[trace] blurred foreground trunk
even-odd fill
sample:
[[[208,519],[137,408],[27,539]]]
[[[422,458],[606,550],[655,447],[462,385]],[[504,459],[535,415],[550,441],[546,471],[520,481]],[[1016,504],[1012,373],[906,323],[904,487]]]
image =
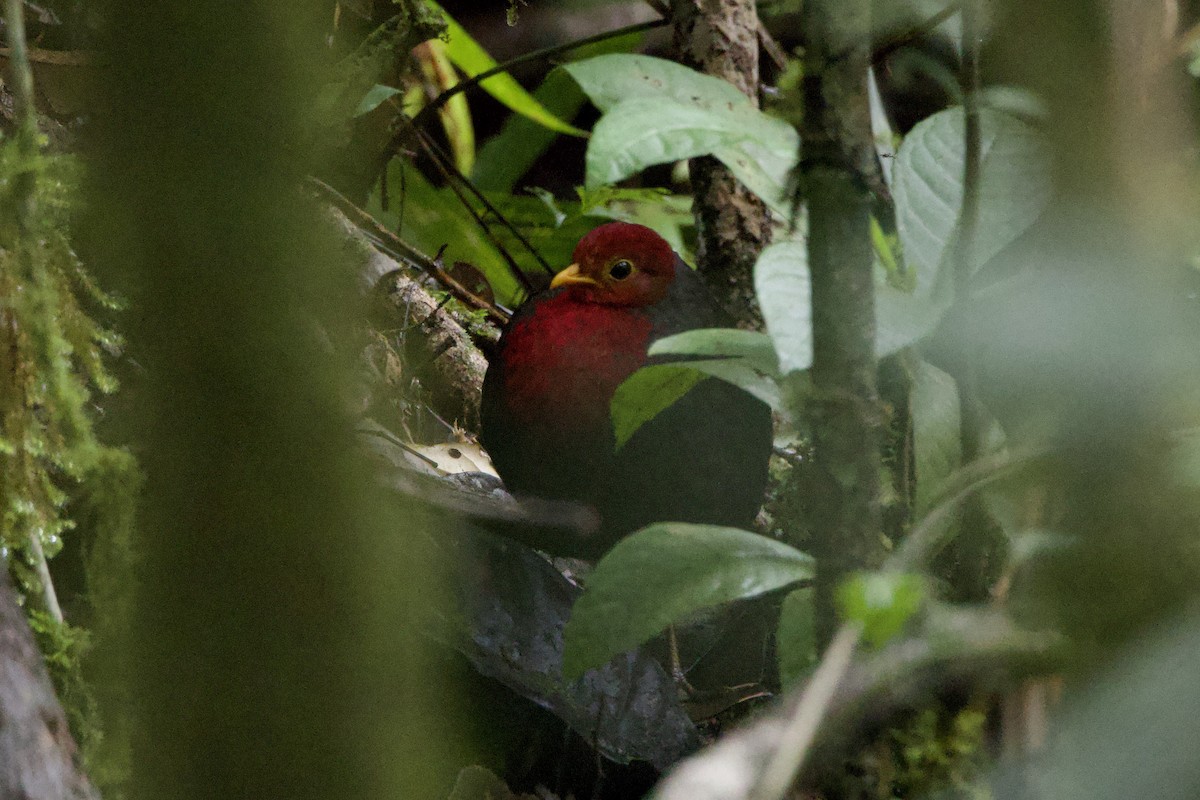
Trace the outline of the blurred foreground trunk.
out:
[[[456,725],[452,708],[430,708],[438,681],[425,667],[424,646],[406,622],[410,604],[429,598],[434,581],[420,554],[434,523],[415,509],[400,514],[376,495],[370,472],[352,441],[349,347],[362,312],[353,304],[354,282],[299,183],[310,167],[301,117],[317,91],[328,7],[324,3],[155,4],[118,0],[108,4],[110,74],[101,90],[107,114],[97,122],[90,233],[102,282],[128,295],[128,356],[143,369],[126,389],[132,408],[119,421],[141,456],[147,480],[138,556],[141,566],[123,674],[134,707],[108,712],[133,716],[133,797],[420,797],[438,794],[429,784],[443,759],[455,762],[445,734]]]

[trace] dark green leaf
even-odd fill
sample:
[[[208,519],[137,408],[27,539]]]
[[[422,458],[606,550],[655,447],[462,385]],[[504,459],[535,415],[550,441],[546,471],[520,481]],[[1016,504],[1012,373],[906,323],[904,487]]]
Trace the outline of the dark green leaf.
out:
[[[678,622],[698,611],[737,599],[752,597],[812,577],[813,559],[794,548],[764,536],[733,528],[665,522],[646,527],[619,542],[597,565],[565,628],[563,678],[577,677],[654,636],[672,623]]]

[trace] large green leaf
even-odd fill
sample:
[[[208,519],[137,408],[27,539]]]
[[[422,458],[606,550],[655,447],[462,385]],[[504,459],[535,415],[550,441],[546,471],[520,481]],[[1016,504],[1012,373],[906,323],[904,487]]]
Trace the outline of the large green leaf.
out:
[[[564,630],[563,676],[569,680],[644,642],[667,627],[696,612],[730,601],[754,596],[813,577],[813,559],[794,548],[764,536],[732,528],[667,522],[652,525],[623,539],[597,565]]]
[[[791,212],[787,181],[798,154],[798,137],[791,125],[758,111],[736,88],[724,81],[662,59],[628,54],[613,54],[588,59],[564,67],[605,114],[595,127],[587,156],[587,181],[589,186],[615,183],[651,165],[710,154],[718,158],[750,189],[782,216]]]
[[[918,124],[905,138],[895,159],[893,195],[895,200],[898,231],[908,266],[917,270],[919,276],[930,275],[941,265],[958,220],[961,205],[964,152],[964,115],[957,107],[936,114]],[[981,112],[982,148],[979,219],[972,256],[972,270],[979,267],[1028,228],[1042,211],[1051,196],[1050,160],[1037,129],[1013,116],[986,108]],[[919,291],[929,289],[927,282]]]
[[[552,130],[577,136],[587,136],[585,132],[565,122],[550,112],[528,92],[509,73],[505,72],[483,80],[479,85],[500,102],[515,112],[523,115]],[[445,15],[447,24],[447,54],[454,64],[472,77],[497,66],[495,61],[450,15]],[[444,10],[433,0],[426,0],[429,6],[444,14]]]
[[[690,360],[644,367],[633,374],[618,387],[611,404],[611,413],[617,449],[623,447],[638,429],[684,396],[693,386],[708,377],[719,379],[738,387],[778,411],[783,411],[782,396],[774,366],[761,367],[757,361],[742,357],[714,354],[720,357]],[[712,329],[724,333],[729,332],[721,329]],[[758,361],[765,361],[759,353]]]

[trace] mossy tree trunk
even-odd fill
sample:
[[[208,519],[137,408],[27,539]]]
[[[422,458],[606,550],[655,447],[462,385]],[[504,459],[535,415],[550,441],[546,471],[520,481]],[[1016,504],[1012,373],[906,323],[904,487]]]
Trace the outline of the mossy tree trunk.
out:
[[[827,644],[836,629],[835,591],[848,572],[880,565],[883,559],[880,484],[881,411],[876,387],[874,265],[870,234],[871,199],[865,178],[874,160],[866,84],[870,55],[869,1],[813,0],[805,4],[804,122],[802,130],[801,190],[808,209],[808,247],[812,284],[813,332],[813,393],[808,409],[812,425],[815,462],[811,485],[810,550],[819,562],[815,587],[816,621],[819,639]]]

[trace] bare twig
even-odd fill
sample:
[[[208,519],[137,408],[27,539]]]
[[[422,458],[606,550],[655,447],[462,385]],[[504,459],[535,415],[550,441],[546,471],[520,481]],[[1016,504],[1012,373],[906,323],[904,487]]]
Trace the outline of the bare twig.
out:
[[[962,3],[956,1],[949,4],[940,11],[907,29],[874,43],[872,57],[872,64],[877,65],[897,50],[932,31],[961,10]]]
[[[413,120],[414,124],[423,124],[431,114],[435,112],[457,94],[472,88],[494,76],[508,71],[515,66],[525,63],[546,60],[567,52],[595,43],[630,34],[662,27],[667,24],[667,20],[659,19],[635,24],[565,43],[536,50],[506,61],[466,79],[447,89],[434,98],[419,111]]]
[[[778,800],[784,797],[802,768],[820,727],[832,704],[840,685],[850,668],[861,636],[861,625],[853,623],[842,626],[824,653],[821,661],[805,688],[778,739],[776,747],[750,797],[754,800]]]
[[[480,229],[508,264],[515,278],[531,293],[534,288],[512,256],[491,230],[483,216],[478,213],[464,194],[463,190],[470,192],[498,222],[510,231],[513,235],[534,258],[545,272],[552,275],[554,271],[518,228],[490,202],[474,183],[457,168],[452,159],[429,134],[413,126],[419,142],[462,205],[471,215]]]
[[[439,263],[382,225],[368,213],[357,206],[334,189],[318,179],[309,177],[306,182],[319,192],[371,238],[375,244],[390,255],[431,275],[459,300],[470,307],[486,311],[488,318],[502,325],[507,322],[508,316],[493,304],[470,291],[446,272]]]
[[[29,47],[27,51],[27,58],[29,62],[65,66],[107,66],[107,62],[101,58],[96,53],[88,51],[54,50]],[[0,47],[0,57],[11,58],[14,52],[11,47]]]

